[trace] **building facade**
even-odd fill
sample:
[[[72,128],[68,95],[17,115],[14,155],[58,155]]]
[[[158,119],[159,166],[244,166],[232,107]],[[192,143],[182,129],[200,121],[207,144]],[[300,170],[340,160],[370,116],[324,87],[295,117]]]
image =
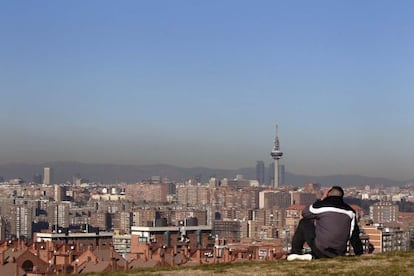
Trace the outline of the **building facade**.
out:
[[[377,202],[370,206],[370,219],[374,222],[372,223],[377,223],[379,224],[389,222],[393,222],[398,220],[399,212],[398,205],[393,203],[394,202],[387,201],[383,201],[381,202]]]

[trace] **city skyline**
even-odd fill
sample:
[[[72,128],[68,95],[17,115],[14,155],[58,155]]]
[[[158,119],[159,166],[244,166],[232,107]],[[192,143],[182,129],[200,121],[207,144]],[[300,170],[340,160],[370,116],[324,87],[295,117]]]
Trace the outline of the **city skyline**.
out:
[[[307,175],[353,174],[402,180],[414,179],[411,166],[414,161],[414,150],[410,143],[414,138],[414,112],[411,106],[414,101],[412,70],[414,65],[412,28],[414,21],[410,13],[414,4],[407,1],[392,3],[386,1],[346,2],[321,1],[286,3],[274,1],[213,1],[197,3],[190,1],[170,2],[97,1],[61,3],[46,1],[41,3],[3,3],[0,13],[0,32],[5,42],[0,45],[0,75],[1,117],[0,163],[41,163],[57,161],[143,165],[164,163],[182,167],[201,167],[232,169],[252,167],[258,159],[270,164],[274,135],[274,124],[278,124],[284,166],[289,172]]]

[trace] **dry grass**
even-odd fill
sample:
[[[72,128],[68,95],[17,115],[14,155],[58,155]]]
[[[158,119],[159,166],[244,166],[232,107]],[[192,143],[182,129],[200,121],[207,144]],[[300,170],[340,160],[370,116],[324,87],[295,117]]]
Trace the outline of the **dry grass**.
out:
[[[185,268],[168,268],[146,269],[130,271],[125,271],[97,274],[91,275],[110,276],[122,276],[143,275],[160,276],[179,275],[179,274],[204,276],[209,275],[235,275],[239,276],[248,275],[282,275],[286,276],[297,275],[316,275],[320,276],[324,275],[385,275],[389,276],[396,275],[414,275],[414,251],[406,252],[391,253],[372,256],[354,257],[343,257],[332,259],[324,259],[308,261],[295,261],[289,262],[284,260],[269,262],[250,262],[226,264],[205,265]]]

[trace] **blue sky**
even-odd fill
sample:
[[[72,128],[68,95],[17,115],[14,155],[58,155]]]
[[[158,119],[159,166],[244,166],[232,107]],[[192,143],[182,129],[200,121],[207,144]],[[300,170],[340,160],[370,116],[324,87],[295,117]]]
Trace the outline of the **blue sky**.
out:
[[[414,92],[414,35],[413,3],[407,1],[226,1],[0,1],[0,100],[0,163],[19,162],[78,161],[92,163],[145,164],[164,163],[185,167],[204,166],[215,168],[234,168],[254,166],[257,159],[269,163],[276,121],[279,125],[281,148],[285,155],[283,161],[288,171],[310,175],[355,174],[403,179],[414,179],[412,168],[414,161]]]

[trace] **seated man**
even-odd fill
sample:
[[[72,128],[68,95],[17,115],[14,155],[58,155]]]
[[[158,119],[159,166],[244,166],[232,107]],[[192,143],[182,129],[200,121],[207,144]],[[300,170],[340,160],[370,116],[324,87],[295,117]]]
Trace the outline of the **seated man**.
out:
[[[288,261],[295,260],[310,260],[313,258],[328,258],[345,255],[347,248],[347,242],[350,241],[356,255],[361,255],[363,251],[362,243],[359,237],[359,228],[356,219],[355,211],[347,204],[343,200],[344,191],[340,186],[335,186],[325,192],[322,198],[304,209],[302,213],[303,218],[300,221],[292,240],[292,248],[291,253],[287,258]],[[311,249],[311,254],[302,254],[304,242],[308,244]]]

